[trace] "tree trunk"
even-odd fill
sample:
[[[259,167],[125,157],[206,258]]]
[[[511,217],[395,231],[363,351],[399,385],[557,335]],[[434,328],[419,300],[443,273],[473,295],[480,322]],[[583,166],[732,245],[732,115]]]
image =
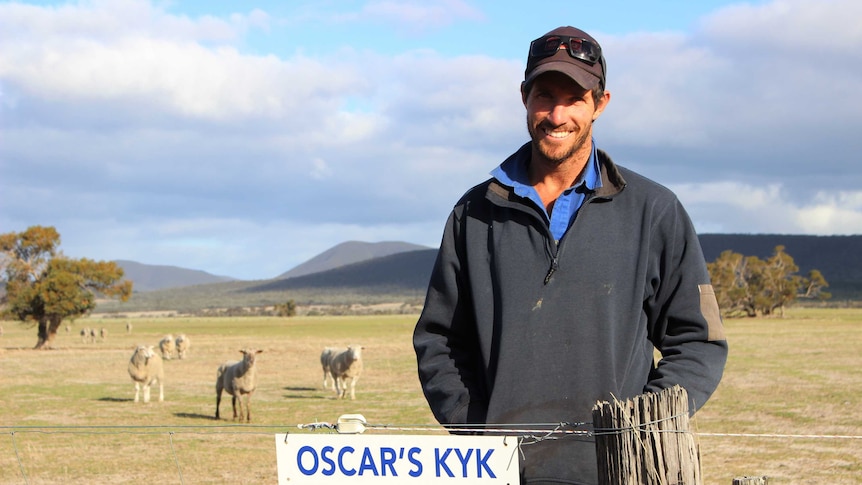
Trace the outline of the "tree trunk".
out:
[[[41,318],[38,325],[38,338],[37,343],[34,349],[48,349],[53,348],[53,342],[56,336],[62,320],[60,317],[56,316]]]

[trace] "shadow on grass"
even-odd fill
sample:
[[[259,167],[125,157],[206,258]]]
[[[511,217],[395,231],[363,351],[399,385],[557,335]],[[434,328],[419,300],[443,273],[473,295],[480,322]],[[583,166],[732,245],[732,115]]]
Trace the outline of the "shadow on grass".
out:
[[[205,420],[213,421],[217,419],[212,415],[206,415],[197,413],[178,412],[173,415],[178,418]]]
[[[126,398],[106,397],[102,397],[97,399],[98,401],[105,402],[131,402],[134,400],[131,398]]]
[[[317,388],[309,387],[284,387],[283,390],[288,391],[283,397],[290,399],[324,399],[324,396],[320,395],[321,390]],[[315,393],[313,394],[307,394],[309,393]]]

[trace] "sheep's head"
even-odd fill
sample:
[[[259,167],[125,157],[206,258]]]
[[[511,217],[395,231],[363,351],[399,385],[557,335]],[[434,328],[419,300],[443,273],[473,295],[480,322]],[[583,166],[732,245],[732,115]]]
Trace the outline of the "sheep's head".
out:
[[[348,352],[350,356],[351,356],[353,360],[359,360],[361,357],[361,352],[364,348],[363,346],[359,345],[350,345],[348,348]]]
[[[240,351],[243,355],[243,361],[249,366],[254,365],[256,359],[256,355],[262,353],[264,350],[248,349],[240,349]]]

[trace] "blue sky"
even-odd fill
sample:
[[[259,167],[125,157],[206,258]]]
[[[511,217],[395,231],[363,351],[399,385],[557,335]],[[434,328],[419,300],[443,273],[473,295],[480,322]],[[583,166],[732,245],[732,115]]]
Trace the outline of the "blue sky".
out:
[[[528,139],[518,90],[529,41],[560,25],[583,27],[601,42],[607,61],[611,103],[594,130],[597,143],[617,161],[669,187],[679,196],[701,233],[862,234],[862,141],[862,1],[840,0],[570,2],[541,9],[518,3],[486,0],[225,2],[98,0],[81,2],[0,2],[0,232],[20,231],[37,224],[57,227],[67,256],[181,266],[244,279],[271,278],[343,241],[405,241],[436,248],[447,214],[458,197]]]

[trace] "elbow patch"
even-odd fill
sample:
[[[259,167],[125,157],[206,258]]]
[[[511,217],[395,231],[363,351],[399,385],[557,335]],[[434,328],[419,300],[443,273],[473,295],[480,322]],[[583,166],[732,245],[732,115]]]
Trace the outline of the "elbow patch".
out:
[[[711,284],[698,285],[700,296],[700,304],[701,312],[706,321],[708,328],[708,341],[715,341],[726,340],[724,333],[722,319],[721,321],[720,312],[714,290]]]

